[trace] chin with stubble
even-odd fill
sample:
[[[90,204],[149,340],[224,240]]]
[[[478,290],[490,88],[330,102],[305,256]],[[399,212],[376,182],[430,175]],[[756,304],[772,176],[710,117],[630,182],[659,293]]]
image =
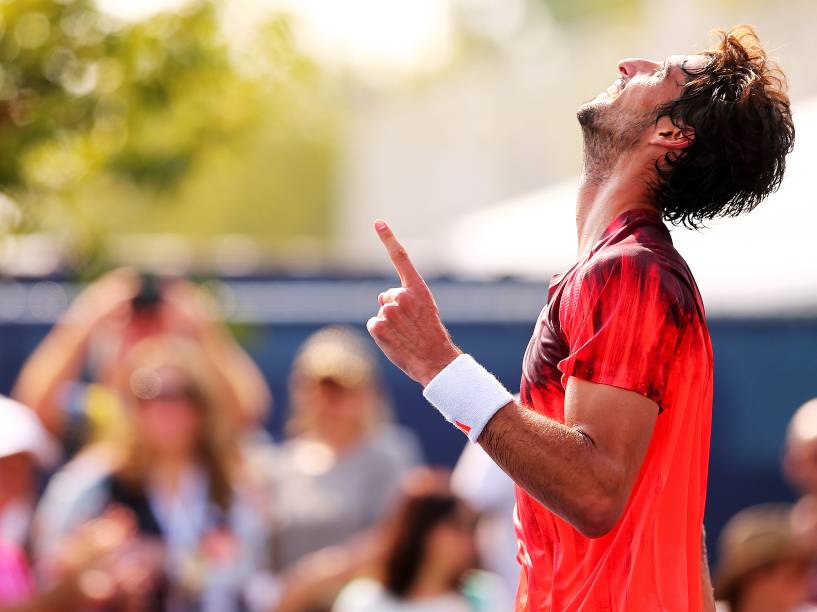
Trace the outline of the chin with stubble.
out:
[[[584,155],[584,177],[594,182],[601,182],[609,177],[617,161],[624,155],[638,146],[643,132],[655,119],[653,114],[646,114],[640,117],[626,119],[613,117],[614,111],[609,106],[594,99],[582,105],[577,112],[577,119],[582,130]]]
[[[599,116],[600,110],[593,100],[582,105],[577,112],[577,119],[582,130],[584,171],[585,179],[595,183],[600,183],[609,177],[613,166],[618,156],[614,142],[614,134],[603,126]]]

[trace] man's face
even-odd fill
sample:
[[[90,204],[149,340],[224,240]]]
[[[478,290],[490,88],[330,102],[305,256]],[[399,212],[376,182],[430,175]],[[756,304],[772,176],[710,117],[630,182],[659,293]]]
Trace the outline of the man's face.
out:
[[[618,64],[619,76],[609,87],[579,109],[577,118],[585,130],[624,140],[630,147],[637,143],[645,130],[654,124],[655,111],[658,107],[679,97],[688,78],[685,70],[694,71],[703,68],[709,60],[705,55],[674,55],[661,62],[642,59],[625,59]]]

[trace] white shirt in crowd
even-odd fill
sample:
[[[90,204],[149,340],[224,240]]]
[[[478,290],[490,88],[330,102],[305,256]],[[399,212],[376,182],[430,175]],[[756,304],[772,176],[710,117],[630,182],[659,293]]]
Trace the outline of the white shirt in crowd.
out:
[[[514,526],[515,484],[479,445],[467,444],[453,472],[451,483],[453,491],[481,513],[477,534],[477,545],[485,569],[501,577],[504,582],[506,598],[494,612],[511,611],[514,605],[514,595],[518,583],[520,568],[516,558],[518,545]]]
[[[372,579],[358,579],[348,584],[339,595],[333,607],[332,612],[473,612],[472,608],[463,596],[455,592],[448,593],[437,597],[411,600],[399,600],[391,594],[378,582]]]

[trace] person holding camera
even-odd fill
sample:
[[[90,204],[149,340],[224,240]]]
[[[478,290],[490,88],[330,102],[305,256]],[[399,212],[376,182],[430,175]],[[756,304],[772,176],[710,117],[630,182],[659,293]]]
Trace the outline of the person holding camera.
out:
[[[124,358],[132,347],[148,337],[167,333],[186,336],[193,341],[212,365],[212,369],[229,396],[225,406],[238,429],[249,429],[261,420],[271,403],[270,392],[257,366],[233,338],[221,320],[214,300],[194,284],[181,279],[164,279],[122,268],[107,273],[83,290],[23,366],[12,394],[14,398],[33,408],[48,431],[62,442],[69,458],[87,442],[119,428],[122,421],[122,410],[112,389],[112,377],[116,364]]]

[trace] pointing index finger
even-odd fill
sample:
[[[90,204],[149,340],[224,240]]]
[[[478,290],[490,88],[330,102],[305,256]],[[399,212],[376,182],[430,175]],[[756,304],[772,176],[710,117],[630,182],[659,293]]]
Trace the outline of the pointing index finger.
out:
[[[377,220],[374,225],[375,229],[387,252],[396,270],[404,288],[419,287],[426,287],[425,283],[421,276],[412,263],[405,249],[397,239],[394,234],[384,220]]]

